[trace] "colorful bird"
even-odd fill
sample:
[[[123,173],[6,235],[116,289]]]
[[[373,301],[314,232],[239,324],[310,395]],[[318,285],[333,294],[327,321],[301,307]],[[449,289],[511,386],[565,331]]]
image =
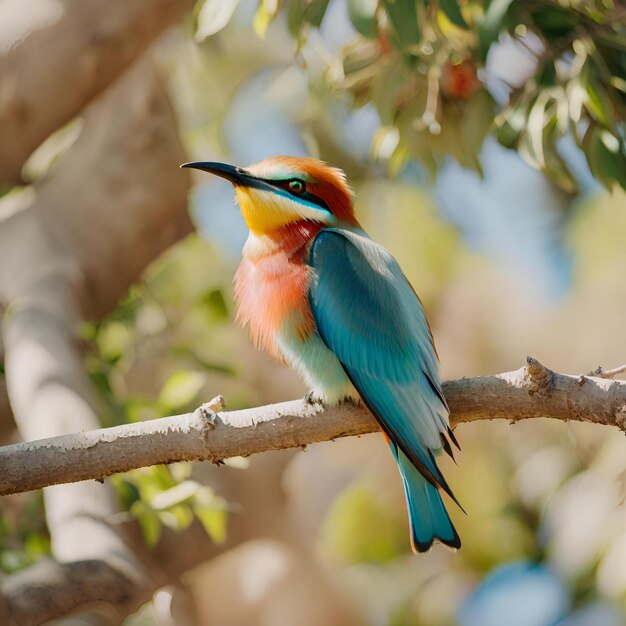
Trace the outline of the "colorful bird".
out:
[[[429,549],[435,539],[457,549],[461,541],[442,502],[440,488],[458,503],[437,466],[435,456],[443,450],[452,456],[450,441],[458,446],[448,420],[449,410],[441,388],[438,360],[428,323],[418,297],[391,254],[369,238],[354,216],[352,194],[343,172],[314,159],[282,156],[269,158],[245,169],[221,163],[197,162],[182,165],[214,174],[230,181],[250,232],[234,282],[239,322],[248,328],[255,343],[297,370],[310,388],[307,398],[330,406],[347,399],[362,400],[374,415],[385,434],[402,475],[409,515],[412,548],[420,553]]]

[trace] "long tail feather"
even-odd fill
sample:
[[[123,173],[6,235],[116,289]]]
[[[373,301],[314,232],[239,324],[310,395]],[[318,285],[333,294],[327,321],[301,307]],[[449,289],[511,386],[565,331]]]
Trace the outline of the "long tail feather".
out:
[[[392,443],[391,446],[397,461],[403,480],[409,515],[412,548],[416,552],[427,552],[435,540],[453,548],[460,548],[461,544],[460,538],[449,517],[438,489],[425,479],[400,449]]]

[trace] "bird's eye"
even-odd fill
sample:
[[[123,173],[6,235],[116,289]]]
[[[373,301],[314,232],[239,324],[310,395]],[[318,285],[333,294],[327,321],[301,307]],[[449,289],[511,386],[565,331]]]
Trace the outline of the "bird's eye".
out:
[[[299,194],[303,193],[305,190],[305,185],[301,180],[295,179],[290,181],[289,180],[288,187],[289,185],[289,190],[294,193]]]

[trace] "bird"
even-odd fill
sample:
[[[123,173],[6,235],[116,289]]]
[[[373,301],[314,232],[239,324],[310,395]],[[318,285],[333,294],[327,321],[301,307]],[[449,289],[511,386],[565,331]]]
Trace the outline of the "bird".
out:
[[[244,168],[224,163],[199,161],[180,165],[210,173],[231,182],[249,232],[234,281],[238,323],[247,328],[254,343],[297,371],[309,387],[305,400],[331,406],[347,400],[363,402],[378,422],[395,458],[402,478],[408,512],[412,551],[425,553],[437,541],[455,550],[462,544],[440,495],[443,491],[462,508],[439,469],[435,458],[444,451],[453,458],[452,445],[460,449],[449,422],[449,408],[442,391],[438,356],[422,304],[391,253],[370,238],[355,216],[352,192],[343,171],[311,157],[273,156]]]

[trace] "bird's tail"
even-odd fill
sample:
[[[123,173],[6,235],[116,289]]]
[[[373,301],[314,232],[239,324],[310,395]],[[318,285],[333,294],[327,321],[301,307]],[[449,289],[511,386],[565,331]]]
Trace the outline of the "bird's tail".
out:
[[[449,517],[438,489],[425,479],[422,475],[413,465],[404,453],[391,443],[403,480],[409,516],[412,548],[416,552],[424,552],[428,551],[435,539],[452,548],[460,548],[461,544],[460,538]]]

